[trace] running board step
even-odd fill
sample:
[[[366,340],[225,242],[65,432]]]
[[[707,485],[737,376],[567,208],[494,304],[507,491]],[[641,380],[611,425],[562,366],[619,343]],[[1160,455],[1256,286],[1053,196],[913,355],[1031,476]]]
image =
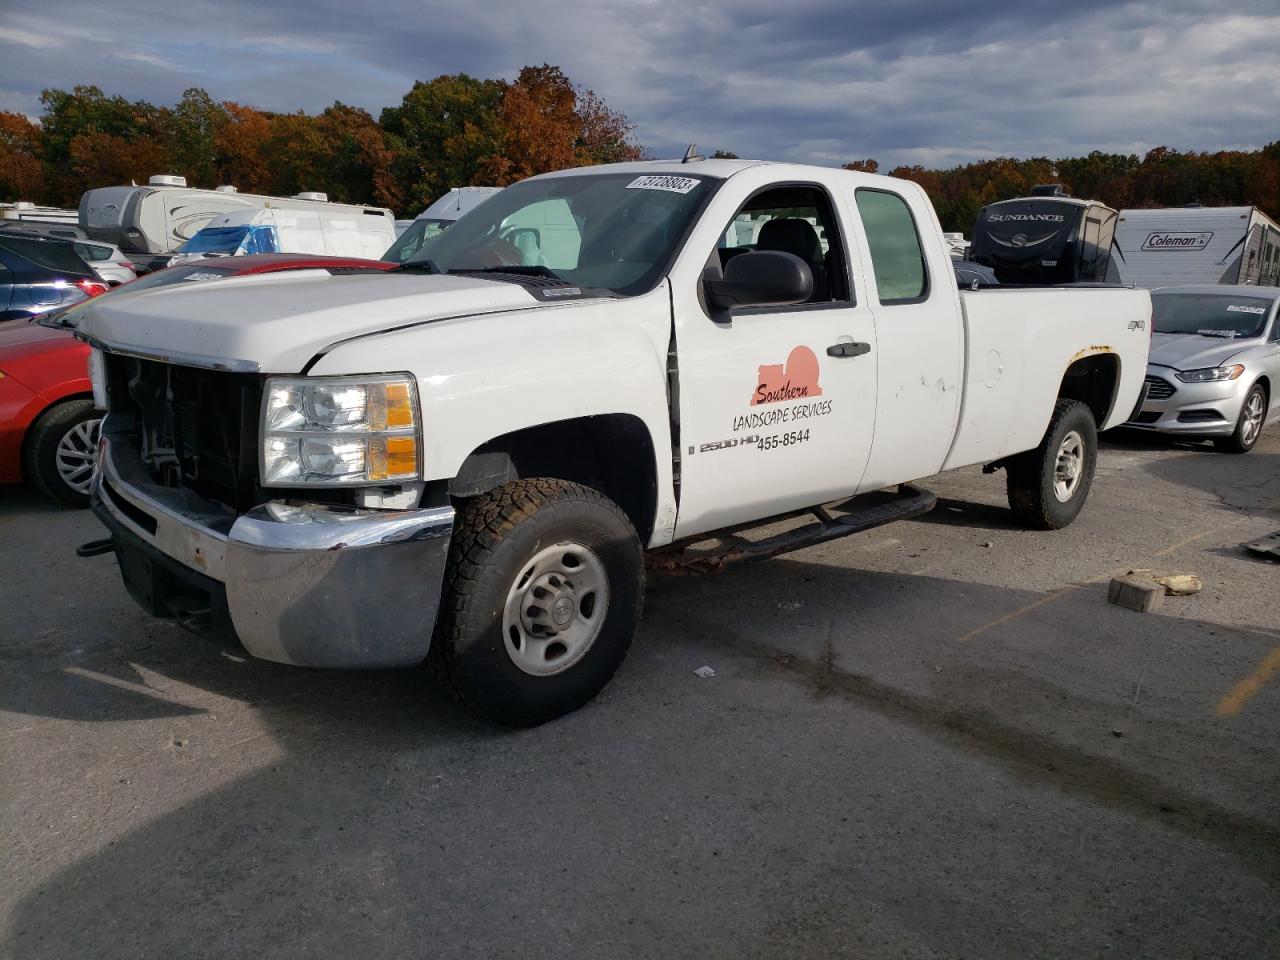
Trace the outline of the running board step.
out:
[[[936,494],[911,484],[900,484],[895,491],[879,491],[860,495],[844,501],[773,517],[750,525],[731,528],[695,537],[652,552],[648,556],[649,567],[673,573],[714,573],[736,562],[764,559],[868,530],[891,522],[913,518],[931,511],[937,502]],[[806,516],[809,522],[757,540],[746,539],[742,534]]]

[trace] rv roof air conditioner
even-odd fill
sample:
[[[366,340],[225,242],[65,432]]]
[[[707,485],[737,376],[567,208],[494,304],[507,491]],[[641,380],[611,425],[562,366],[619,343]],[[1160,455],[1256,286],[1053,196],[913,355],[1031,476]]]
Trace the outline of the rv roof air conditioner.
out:
[[[187,181],[184,176],[164,174],[150,176],[148,183],[151,186],[174,187],[187,187]]]
[[[230,194],[234,194],[238,192],[237,186],[229,185],[220,185],[215,188],[215,192]]]
[[[328,198],[327,193],[315,191],[304,191],[295,195],[293,199],[326,203],[328,202]]]
[[[1070,197],[1062,184],[1042,184],[1033,186],[1029,192],[1029,196],[1036,197]]]

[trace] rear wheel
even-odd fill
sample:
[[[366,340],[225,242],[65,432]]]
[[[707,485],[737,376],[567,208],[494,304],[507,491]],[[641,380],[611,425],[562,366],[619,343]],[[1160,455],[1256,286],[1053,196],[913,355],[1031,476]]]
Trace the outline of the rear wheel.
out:
[[[451,687],[469,708],[492,721],[519,726],[536,725],[575,710],[593,698],[611,678],[626,655],[638,625],[643,597],[642,546],[628,518],[614,503],[590,488],[556,479],[527,479],[505,484],[466,503],[456,524],[433,655]]]
[[[87,507],[95,460],[101,416],[90,399],[76,399],[62,402],[45,411],[30,428],[25,448],[24,471],[27,480],[47,498],[75,507]]]
[[[1019,521],[1034,529],[1059,529],[1070,524],[1080,512],[1087,498],[1095,471],[1097,455],[1097,429],[1092,413],[1086,405],[1078,401],[1059,399],[1055,407],[1054,413],[1044,439],[1039,447],[1010,459],[1006,465],[1008,498],[1011,509]]]
[[[1242,454],[1251,451],[1263,431],[1267,406],[1266,392],[1261,384],[1254,384],[1246,396],[1234,431],[1230,437],[1215,438],[1214,442],[1217,449],[1223,452]]]

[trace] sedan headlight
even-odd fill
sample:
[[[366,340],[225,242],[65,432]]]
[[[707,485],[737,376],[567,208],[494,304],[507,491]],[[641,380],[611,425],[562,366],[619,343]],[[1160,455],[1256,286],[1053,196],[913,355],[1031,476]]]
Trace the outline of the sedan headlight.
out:
[[[1175,376],[1184,382],[1191,383],[1234,380],[1243,375],[1245,368],[1242,364],[1228,366],[1201,368],[1185,371],[1175,372]]]
[[[263,407],[261,469],[263,487],[338,486],[403,482],[421,476],[419,407],[415,380],[408,374],[377,376],[343,377],[267,378]]]
[[[102,351],[96,348],[91,348],[88,361],[88,371],[95,408],[106,411],[108,407],[104,357]]]

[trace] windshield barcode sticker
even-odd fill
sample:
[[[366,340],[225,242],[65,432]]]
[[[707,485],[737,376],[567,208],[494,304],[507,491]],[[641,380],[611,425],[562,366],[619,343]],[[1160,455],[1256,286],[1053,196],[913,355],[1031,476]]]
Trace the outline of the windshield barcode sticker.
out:
[[[1229,312],[1240,312],[1261,315],[1267,312],[1265,307],[1257,306],[1237,305],[1233,304],[1227,306],[1226,309]]]
[[[686,194],[696,187],[699,183],[699,179],[686,177],[655,175],[646,175],[637,178],[627,185],[627,189],[634,189],[657,190]]]

